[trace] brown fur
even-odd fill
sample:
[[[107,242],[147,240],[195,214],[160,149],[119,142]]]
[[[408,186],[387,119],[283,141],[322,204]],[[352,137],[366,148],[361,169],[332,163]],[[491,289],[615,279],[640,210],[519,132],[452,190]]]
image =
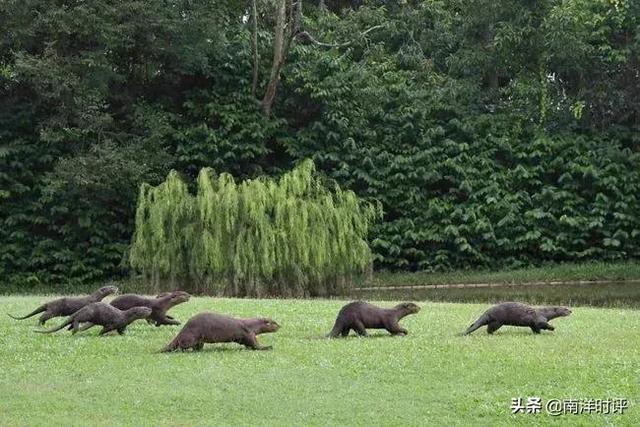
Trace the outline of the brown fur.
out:
[[[179,349],[183,351],[190,348],[196,351],[201,351],[205,343],[235,342],[255,350],[269,350],[271,346],[264,347],[259,345],[256,338],[257,334],[275,332],[279,329],[279,325],[273,320],[262,318],[238,319],[210,312],[204,312],[197,315],[188,320],[176,337],[164,348],[162,352],[171,352]]]
[[[37,308],[32,312],[22,317],[17,317],[7,314],[11,317],[17,320],[22,320],[33,316],[39,313],[44,312],[41,316],[38,323],[43,326],[50,318],[62,316],[69,316],[87,305],[100,301],[108,295],[117,293],[118,289],[116,286],[106,286],[99,289],[90,295],[82,297],[65,297],[50,301]]]
[[[539,334],[544,329],[553,331],[555,328],[547,322],[558,317],[569,316],[571,312],[570,308],[559,306],[555,306],[535,308],[528,305],[516,302],[505,302],[494,306],[489,309],[462,334],[467,335],[487,324],[487,333],[492,334],[504,325],[525,327],[529,327],[535,334]]]
[[[167,315],[167,311],[174,306],[188,301],[191,297],[188,293],[181,291],[173,291],[162,294],[155,298],[148,298],[140,295],[130,294],[126,294],[118,297],[111,301],[111,305],[121,310],[126,310],[137,306],[148,307],[152,309],[152,314],[146,319],[150,323],[155,323],[156,326],[167,325],[180,325],[180,322],[176,320],[172,317]]]
[[[402,303],[390,309],[383,309],[362,301],[355,301],[344,306],[339,312],[333,328],[328,337],[334,338],[340,336],[346,337],[352,328],[359,336],[367,336],[367,329],[385,329],[393,335],[407,335],[409,331],[399,326],[399,320],[408,315],[420,312],[420,307],[413,303]]]
[[[120,334],[124,334],[126,327],[135,320],[147,318],[153,311],[147,307],[134,307],[125,311],[122,311],[106,303],[100,302],[96,302],[86,306],[74,313],[63,323],[55,328],[47,330],[37,330],[38,333],[50,333],[58,331],[68,326],[74,335],[77,331],[83,331],[97,325],[104,326],[99,335],[115,330]],[[85,323],[81,328],[80,323]]]

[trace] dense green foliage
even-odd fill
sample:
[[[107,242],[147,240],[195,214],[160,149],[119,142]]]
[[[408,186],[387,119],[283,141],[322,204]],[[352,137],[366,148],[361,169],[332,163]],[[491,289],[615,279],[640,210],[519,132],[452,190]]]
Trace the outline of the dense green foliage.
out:
[[[371,338],[324,339],[344,301],[193,298],[169,311],[172,316],[182,321],[199,312],[211,309],[241,318],[260,315],[274,318],[282,327],[277,333],[260,335],[259,343],[274,346],[269,352],[249,351],[234,343],[206,345],[201,353],[157,354],[175,335],[180,327],[155,328],[140,320],[131,325],[124,336],[98,337],[95,329],[73,336],[67,331],[45,336],[31,332],[37,320],[16,321],[0,315],[0,391],[4,392],[0,405],[0,424],[5,425],[114,425],[133,426],[214,425],[339,425],[532,426],[602,425],[633,426],[640,424],[637,379],[640,375],[640,354],[634,339],[640,326],[639,310],[576,308],[570,317],[552,320],[557,329],[537,336],[522,328],[504,327],[490,337],[482,329],[467,337],[456,336],[486,309],[486,304],[425,304],[418,314],[404,318],[400,323],[410,331],[406,337],[392,337],[382,331],[371,331]],[[544,406],[549,399],[629,399],[629,407],[623,415],[587,413],[551,416],[543,409],[541,414],[511,414],[511,398],[541,396]],[[26,313],[48,299],[42,296],[0,297],[0,312]],[[377,305],[391,307],[393,302],[382,302]]]
[[[141,186],[136,216],[136,227],[130,257],[132,267],[141,271],[155,283],[158,291],[164,279],[180,283],[182,288],[191,289],[235,296],[255,295],[304,296],[332,295],[338,293],[351,278],[370,267],[373,258],[366,240],[371,223],[379,217],[379,210],[374,206],[360,201],[354,193],[322,182],[310,160],[276,180],[262,179],[246,180],[238,185],[230,174],[214,175],[212,169],[204,168],[197,178],[197,195],[193,196],[174,170],[170,173],[166,181],[156,187]]]
[[[640,259],[640,85],[640,2],[627,0],[547,0],[411,1],[395,3],[376,1],[326,1],[327,11],[314,2],[303,2],[302,28],[322,44],[294,37],[287,52],[271,116],[263,115],[259,102],[269,78],[274,30],[274,3],[258,1],[258,94],[252,95],[251,27],[246,2],[122,1],[9,0],[0,3],[0,279],[17,286],[89,282],[128,274],[127,249],[132,241],[138,188],[144,182],[155,186],[174,168],[192,185],[202,167],[231,174],[238,180],[285,173],[302,159],[312,158],[320,171],[363,198],[380,201],[386,216],[369,234],[378,267],[417,270],[524,266],[552,261]]]

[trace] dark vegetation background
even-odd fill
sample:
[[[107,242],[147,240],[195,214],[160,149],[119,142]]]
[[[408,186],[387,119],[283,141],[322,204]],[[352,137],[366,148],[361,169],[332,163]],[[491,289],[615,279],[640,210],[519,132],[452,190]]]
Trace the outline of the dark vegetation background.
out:
[[[312,158],[320,170],[364,198],[380,200],[386,214],[370,237],[378,268],[435,271],[462,268],[504,268],[564,261],[640,259],[640,2],[627,0],[327,1],[324,8],[316,2],[304,1],[298,29],[314,38],[290,36],[271,109],[264,109],[274,64],[274,38],[278,33],[275,9],[286,0],[257,3],[258,84],[254,95],[251,1],[96,0],[79,1],[3,0],[0,4],[0,284],[26,289],[44,284],[80,284],[128,276],[127,253],[131,240],[139,184],[159,184],[173,168],[190,180],[205,166],[243,178],[284,173],[304,158]]]

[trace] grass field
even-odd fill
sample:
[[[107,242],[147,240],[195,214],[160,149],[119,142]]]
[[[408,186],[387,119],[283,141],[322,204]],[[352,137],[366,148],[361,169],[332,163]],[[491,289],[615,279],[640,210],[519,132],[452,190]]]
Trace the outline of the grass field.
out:
[[[65,331],[50,335],[34,334],[36,318],[16,322],[2,313],[25,314],[49,298],[41,296],[0,298],[0,425],[280,425],[540,425],[640,425],[639,393],[640,383],[640,311],[612,309],[574,308],[573,316],[552,321],[558,329],[537,336],[522,328],[504,327],[491,337],[481,330],[466,338],[456,335],[480,315],[487,305],[424,303],[422,311],[401,321],[410,333],[407,337],[391,337],[380,331],[370,338],[324,339],[344,301],[306,300],[252,300],[195,298],[170,312],[182,321],[199,311],[210,310],[245,317],[260,315],[274,318],[283,326],[279,332],[258,337],[263,345],[274,345],[274,351],[252,352],[234,344],[207,345],[202,353],[157,353],[176,334],[180,327],[155,328],[137,321],[124,336],[97,337],[96,329],[74,336]],[[511,415],[511,398],[537,396],[543,399],[590,399],[627,398],[631,407],[622,415]],[[59,317],[47,326],[60,323]]]

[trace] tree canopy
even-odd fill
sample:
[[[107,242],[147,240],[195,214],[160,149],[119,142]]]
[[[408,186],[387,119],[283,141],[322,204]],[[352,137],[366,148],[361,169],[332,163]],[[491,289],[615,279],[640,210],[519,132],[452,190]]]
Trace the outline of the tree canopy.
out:
[[[366,200],[381,203],[385,217],[371,229],[368,237],[378,268],[436,270],[472,267],[511,267],[551,261],[640,258],[640,85],[640,2],[625,0],[475,0],[381,2],[376,0],[275,1],[108,1],[7,0],[0,5],[0,279],[11,285],[81,283],[127,276],[140,185],[157,186],[174,169],[192,194],[202,168],[232,175],[236,183],[264,176],[280,177],[305,159],[312,159],[320,172]]]

